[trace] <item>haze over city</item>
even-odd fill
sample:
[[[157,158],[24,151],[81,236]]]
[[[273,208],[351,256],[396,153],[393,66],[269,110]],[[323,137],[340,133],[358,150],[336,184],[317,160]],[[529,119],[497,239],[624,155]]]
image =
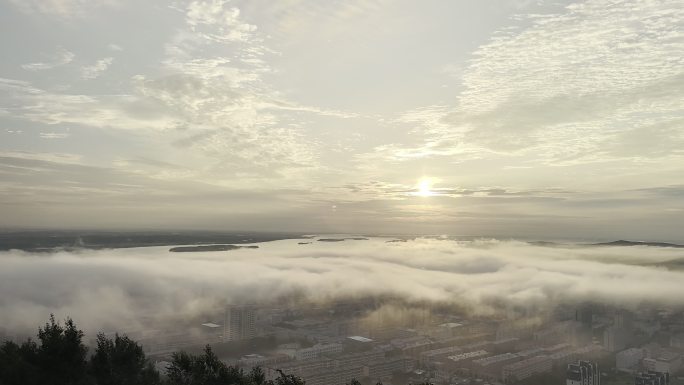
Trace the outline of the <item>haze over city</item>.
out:
[[[552,385],[684,385],[684,37],[684,5],[681,0],[171,0],[3,0],[0,9],[0,385]]]

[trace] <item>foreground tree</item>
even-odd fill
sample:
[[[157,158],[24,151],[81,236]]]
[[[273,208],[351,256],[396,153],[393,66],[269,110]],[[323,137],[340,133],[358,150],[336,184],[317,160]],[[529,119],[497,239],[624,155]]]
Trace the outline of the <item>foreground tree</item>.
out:
[[[13,342],[5,342],[0,349],[0,385],[79,385],[86,384],[86,360],[87,348],[82,344],[83,333],[75,325],[71,319],[66,320],[64,326],[55,321],[54,315],[51,315],[49,321],[43,328],[39,328],[38,337],[41,344],[37,344],[30,339],[20,345]]]
[[[240,370],[233,367],[229,367],[219,360],[207,344],[203,353],[199,355],[194,355],[184,352],[178,352],[173,354],[172,362],[167,371],[169,385],[215,385],[248,384],[250,382],[246,375]]]
[[[97,335],[97,346],[90,360],[86,360],[88,350],[82,343],[83,334],[69,317],[62,326],[51,314],[48,324],[38,330],[38,343],[30,339],[20,345],[13,342],[6,342],[0,346],[0,385],[213,385],[306,385],[301,378],[280,372],[280,376],[273,381],[267,379],[261,368],[255,368],[246,373],[241,369],[227,365],[220,361],[208,345],[202,354],[194,355],[183,352],[174,353],[172,361],[168,369],[168,381],[161,382],[158,372],[146,358],[141,345],[126,336],[115,335],[114,339],[109,339],[103,334]]]
[[[108,338],[103,334],[98,334],[97,339],[97,348],[90,360],[89,370],[92,376],[98,385],[155,385],[160,384],[160,379],[159,374],[151,363],[147,361],[142,347],[137,343],[126,336],[120,336],[116,334],[113,340]]]
[[[47,385],[76,385],[85,384],[86,370],[86,360],[87,348],[82,344],[83,332],[76,327],[72,319],[67,318],[63,327],[55,321],[54,315],[51,315],[49,321],[44,328],[39,328],[38,336],[41,343],[38,349],[37,362],[42,372],[43,376],[41,383]]]
[[[0,385],[26,385],[39,384],[41,378],[37,361],[37,354],[38,348],[35,342],[29,340],[20,345],[10,341],[5,342],[0,348]]]
[[[268,381],[261,368],[254,368],[250,372],[246,373],[241,369],[227,365],[220,361],[216,355],[212,351],[211,347],[207,345],[203,353],[199,355],[194,355],[183,352],[174,353],[172,361],[167,371],[168,379],[168,385],[305,385],[305,382],[299,377],[292,375],[287,375],[281,371],[279,377],[274,381]]]

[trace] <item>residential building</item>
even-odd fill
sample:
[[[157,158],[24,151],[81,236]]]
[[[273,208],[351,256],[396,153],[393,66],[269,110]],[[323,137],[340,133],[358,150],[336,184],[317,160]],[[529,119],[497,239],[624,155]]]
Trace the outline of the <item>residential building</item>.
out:
[[[549,372],[552,370],[552,360],[547,356],[537,356],[507,365],[502,368],[502,380],[506,383],[512,383],[529,378],[534,375]]]
[[[641,372],[636,375],[635,380],[635,385],[669,385],[669,379],[670,377],[668,373],[665,373],[650,371],[646,372]]]
[[[613,325],[605,329],[603,336],[603,344],[605,349],[611,352],[614,352],[622,350],[627,346],[629,337],[629,333],[627,329],[617,326]]]
[[[502,376],[501,369],[505,366],[512,363],[523,360],[523,357],[513,353],[505,353],[496,355],[478,359],[472,361],[472,374],[479,377],[492,380],[500,380]]]
[[[343,345],[338,343],[332,343],[330,344],[317,344],[313,346],[308,348],[304,348],[295,350],[294,354],[294,358],[298,360],[303,360],[320,358],[324,354],[335,354],[343,352]]]
[[[600,372],[596,363],[585,361],[579,361],[576,363],[568,365],[566,375],[566,385],[600,385]]]
[[[250,339],[256,337],[256,307],[249,305],[245,305],[241,306],[228,306],[225,313],[224,332],[224,341],[234,341]]]
[[[616,366],[617,370],[630,372],[635,371],[637,367],[641,361],[645,356],[644,350],[637,348],[631,348],[621,351],[616,354]]]
[[[679,370],[682,365],[682,358],[679,353],[666,350],[662,350],[657,357],[646,358],[642,360],[645,370],[661,373],[667,373],[671,374]]]

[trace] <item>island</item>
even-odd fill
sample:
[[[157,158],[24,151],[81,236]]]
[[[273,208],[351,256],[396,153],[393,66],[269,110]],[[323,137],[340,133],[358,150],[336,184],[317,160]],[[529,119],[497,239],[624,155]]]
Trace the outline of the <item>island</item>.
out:
[[[220,251],[227,251],[241,249],[256,249],[260,246],[252,245],[239,245],[225,244],[226,245],[219,244],[216,245],[206,245],[188,246],[184,246],[174,247],[168,250],[171,252],[197,252]]]

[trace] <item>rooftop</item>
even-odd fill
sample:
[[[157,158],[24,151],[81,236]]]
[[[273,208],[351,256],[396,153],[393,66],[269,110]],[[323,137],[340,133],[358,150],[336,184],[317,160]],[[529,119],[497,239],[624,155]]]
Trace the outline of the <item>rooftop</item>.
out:
[[[204,323],[201,325],[207,327],[212,328],[218,328],[222,326],[214,323],[209,322],[211,323]]]
[[[347,338],[360,342],[373,342],[373,340],[369,338],[361,336],[350,336]]]

